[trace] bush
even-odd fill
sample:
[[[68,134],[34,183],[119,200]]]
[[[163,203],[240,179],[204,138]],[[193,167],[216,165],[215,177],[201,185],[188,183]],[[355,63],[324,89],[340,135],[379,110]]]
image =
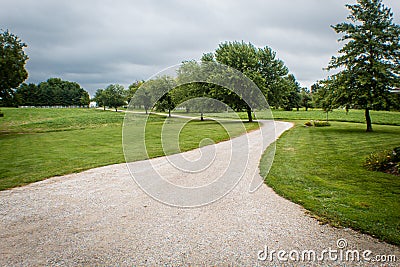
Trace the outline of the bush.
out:
[[[304,125],[308,127],[314,126],[315,127],[321,127],[330,126],[330,123],[326,121],[322,121],[314,120],[316,121],[311,120],[311,121],[306,122]]]
[[[397,175],[400,175],[400,147],[397,147],[392,150],[387,150],[370,154],[366,159],[365,166],[368,169],[374,171],[379,171]]]
[[[314,126],[317,127],[321,127],[330,126],[330,123],[327,121],[314,121]]]
[[[309,121],[304,124],[304,125],[308,127],[309,127],[313,126],[313,122],[311,121]]]

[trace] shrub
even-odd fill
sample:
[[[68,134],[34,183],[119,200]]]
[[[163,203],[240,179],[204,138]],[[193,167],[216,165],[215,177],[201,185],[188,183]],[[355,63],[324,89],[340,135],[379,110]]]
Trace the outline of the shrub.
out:
[[[330,123],[327,121],[314,121],[314,126],[317,127],[321,127],[330,126]]]
[[[309,121],[304,124],[304,125],[308,127],[309,127],[313,126],[313,122],[311,121]]]
[[[330,123],[326,121],[322,121],[314,120],[316,121],[311,120],[311,121],[306,122],[304,125],[308,127],[314,126],[315,127],[319,127],[330,126]]]
[[[393,174],[398,175],[400,175],[400,147],[397,147],[392,150],[386,150],[374,153],[372,153],[366,158],[365,167],[370,170],[375,171],[379,171]]]

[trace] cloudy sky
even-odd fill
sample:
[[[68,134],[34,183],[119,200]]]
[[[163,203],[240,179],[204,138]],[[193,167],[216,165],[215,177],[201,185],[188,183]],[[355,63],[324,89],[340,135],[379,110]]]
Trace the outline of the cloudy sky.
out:
[[[144,80],[165,68],[180,63],[185,60],[200,59],[203,53],[214,51],[221,42],[235,40],[249,42],[259,47],[269,46],[277,52],[277,56],[282,59],[303,86],[309,86],[328,74],[321,69],[327,66],[330,58],[341,47],[336,41],[338,37],[329,26],[344,21],[348,12],[344,4],[356,2],[352,0],[226,0],[102,0],[3,0],[0,9],[0,28],[9,30],[20,37],[28,46],[26,52],[30,58],[27,64],[29,75],[27,82],[37,83],[52,77],[59,77],[66,80],[75,81],[92,94],[99,88],[103,88],[112,83],[118,83],[127,86],[135,80]],[[392,8],[396,23],[400,22],[400,0],[383,0],[385,4]]]

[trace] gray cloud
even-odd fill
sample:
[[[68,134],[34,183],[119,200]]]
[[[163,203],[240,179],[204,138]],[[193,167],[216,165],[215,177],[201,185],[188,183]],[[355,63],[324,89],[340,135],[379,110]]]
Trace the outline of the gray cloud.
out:
[[[218,0],[191,1],[179,0],[168,1],[90,0],[81,1],[73,0],[15,0],[3,3],[0,12],[0,28],[7,29],[16,34],[29,45],[26,51],[30,58],[27,67],[29,74],[28,82],[36,83],[52,77],[58,77],[78,82],[91,93],[111,83],[119,83],[126,86],[137,79],[145,79],[164,68],[191,59],[199,59],[203,53],[214,51],[220,42],[238,40],[252,43],[261,47],[268,45],[276,51],[279,58],[283,60],[303,86],[308,86],[327,75],[322,69],[327,66],[331,56],[335,54],[340,46],[336,41],[338,37],[329,26],[344,20],[348,13],[345,0],[283,0],[279,1],[265,0],[236,1]],[[384,0],[385,4],[389,5],[394,11],[400,10],[400,2],[396,0]],[[395,21],[399,21],[399,14],[395,13]]]

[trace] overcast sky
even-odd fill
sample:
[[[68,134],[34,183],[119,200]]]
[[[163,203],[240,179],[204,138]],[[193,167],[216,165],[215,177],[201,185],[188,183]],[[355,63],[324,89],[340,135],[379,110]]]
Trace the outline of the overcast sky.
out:
[[[14,0],[10,1],[2,0],[0,11],[0,28],[9,30],[20,37],[28,46],[26,52],[30,58],[27,64],[29,75],[27,82],[37,83],[55,77],[77,82],[92,95],[99,88],[103,88],[112,83],[117,83],[127,86],[136,80],[145,80],[162,69],[180,63],[185,60],[200,59],[203,53],[214,51],[221,42],[235,40],[249,42],[259,47],[270,46],[303,86],[309,86],[318,80],[326,77],[327,72],[322,70],[341,46],[336,41],[338,37],[329,26],[344,21],[349,12],[344,5],[356,1],[348,0],[249,0],[244,1],[222,0],[145,0],[141,1],[131,0]],[[400,0],[383,0],[385,4],[393,9],[396,24],[400,22]]]

